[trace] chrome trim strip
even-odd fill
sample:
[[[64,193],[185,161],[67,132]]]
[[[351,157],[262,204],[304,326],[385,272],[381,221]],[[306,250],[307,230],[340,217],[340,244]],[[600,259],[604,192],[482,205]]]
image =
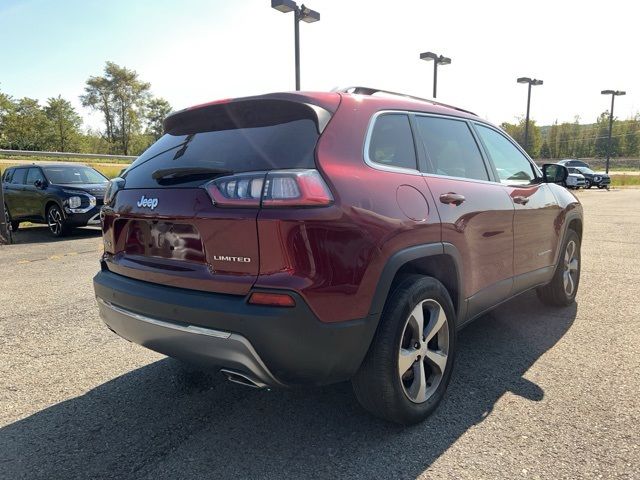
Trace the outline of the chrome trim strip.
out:
[[[97,302],[112,310],[140,321],[169,329],[176,330],[188,333],[211,336],[218,338],[227,339],[232,335],[231,333],[197,326],[191,325],[184,326],[149,317],[126,310],[100,298],[96,297]]]

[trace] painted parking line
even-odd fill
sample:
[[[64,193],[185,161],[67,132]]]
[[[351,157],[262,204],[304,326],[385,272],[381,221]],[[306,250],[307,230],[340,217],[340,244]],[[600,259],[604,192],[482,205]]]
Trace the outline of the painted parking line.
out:
[[[20,259],[15,262],[18,264],[25,264],[38,262],[50,260],[56,261],[66,257],[68,257],[86,254],[96,254],[96,252],[100,253],[102,250],[102,248],[95,250],[88,250],[76,252],[69,252],[62,254],[56,254],[46,257],[37,258],[31,259]]]

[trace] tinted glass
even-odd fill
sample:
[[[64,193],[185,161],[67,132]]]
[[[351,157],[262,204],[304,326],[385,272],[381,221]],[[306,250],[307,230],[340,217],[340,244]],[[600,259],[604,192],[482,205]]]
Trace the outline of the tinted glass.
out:
[[[24,184],[27,171],[27,169],[25,168],[19,168],[15,170],[14,169],[14,173],[12,177],[11,184]]]
[[[210,108],[185,113],[172,121],[170,130],[136,160],[123,175],[126,180],[126,188],[156,188],[167,185],[151,178],[157,170],[202,168],[234,173],[280,169],[315,168],[315,149],[319,136],[315,113],[302,104],[291,102],[261,100],[227,105],[217,105]],[[201,184],[209,179],[186,177],[178,183],[180,187],[189,187]]]
[[[7,182],[7,183],[11,182],[14,170],[12,169],[8,169],[4,171],[3,176],[2,178],[3,182]]]
[[[435,117],[417,116],[416,122],[419,133],[431,164],[429,173],[457,177],[482,180],[489,180],[487,171],[479,149],[467,124],[461,121]]]
[[[375,122],[369,144],[368,156],[371,161],[384,165],[412,169],[417,169],[414,143],[410,125],[407,115],[401,114],[386,114],[378,117]]]
[[[477,130],[480,137],[484,143],[490,157],[496,167],[499,178],[502,183],[519,185],[528,184],[536,177],[533,167],[527,158],[504,136],[498,132],[490,128],[481,125],[477,125]]]
[[[39,168],[30,168],[28,171],[26,179],[26,184],[29,185],[34,185],[34,183],[38,180],[42,181],[45,179],[44,178]]]
[[[44,172],[50,183],[55,184],[103,184],[108,182],[108,179],[95,170],[91,168],[83,166],[52,166],[50,167],[45,167]]]
[[[577,168],[581,173],[594,174],[595,172],[589,168],[583,167],[577,167]]]

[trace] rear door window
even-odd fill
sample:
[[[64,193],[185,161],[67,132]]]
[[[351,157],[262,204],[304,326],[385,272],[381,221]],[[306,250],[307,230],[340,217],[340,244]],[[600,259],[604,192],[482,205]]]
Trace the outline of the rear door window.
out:
[[[368,144],[368,149],[367,154],[370,161],[381,165],[416,170],[417,168],[415,149],[409,118],[406,114],[384,114],[377,117]]]
[[[445,118],[426,116],[415,116],[418,133],[423,143],[430,164],[428,173],[447,176],[489,181],[488,173],[478,146],[468,125],[465,121]]]
[[[25,179],[27,171],[27,169],[25,168],[19,168],[15,170],[10,183],[12,184],[21,185],[25,183]]]

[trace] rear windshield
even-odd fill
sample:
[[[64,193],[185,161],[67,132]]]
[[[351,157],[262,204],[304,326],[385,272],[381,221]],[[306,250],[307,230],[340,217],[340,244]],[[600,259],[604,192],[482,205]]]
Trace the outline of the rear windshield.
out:
[[[47,167],[43,168],[45,174],[50,183],[55,184],[99,184],[108,182],[108,179],[94,169],[83,166],[57,166],[55,167]]]
[[[286,101],[262,100],[235,104],[217,105],[179,114],[183,118],[172,119],[170,130],[136,160],[123,175],[126,180],[126,188],[151,188],[163,186],[164,182],[152,179],[153,172],[169,169],[203,168],[232,173],[278,169],[315,168],[314,153],[319,134],[314,111],[301,104]],[[188,187],[203,183],[206,179],[196,179],[185,177],[177,186]]]

